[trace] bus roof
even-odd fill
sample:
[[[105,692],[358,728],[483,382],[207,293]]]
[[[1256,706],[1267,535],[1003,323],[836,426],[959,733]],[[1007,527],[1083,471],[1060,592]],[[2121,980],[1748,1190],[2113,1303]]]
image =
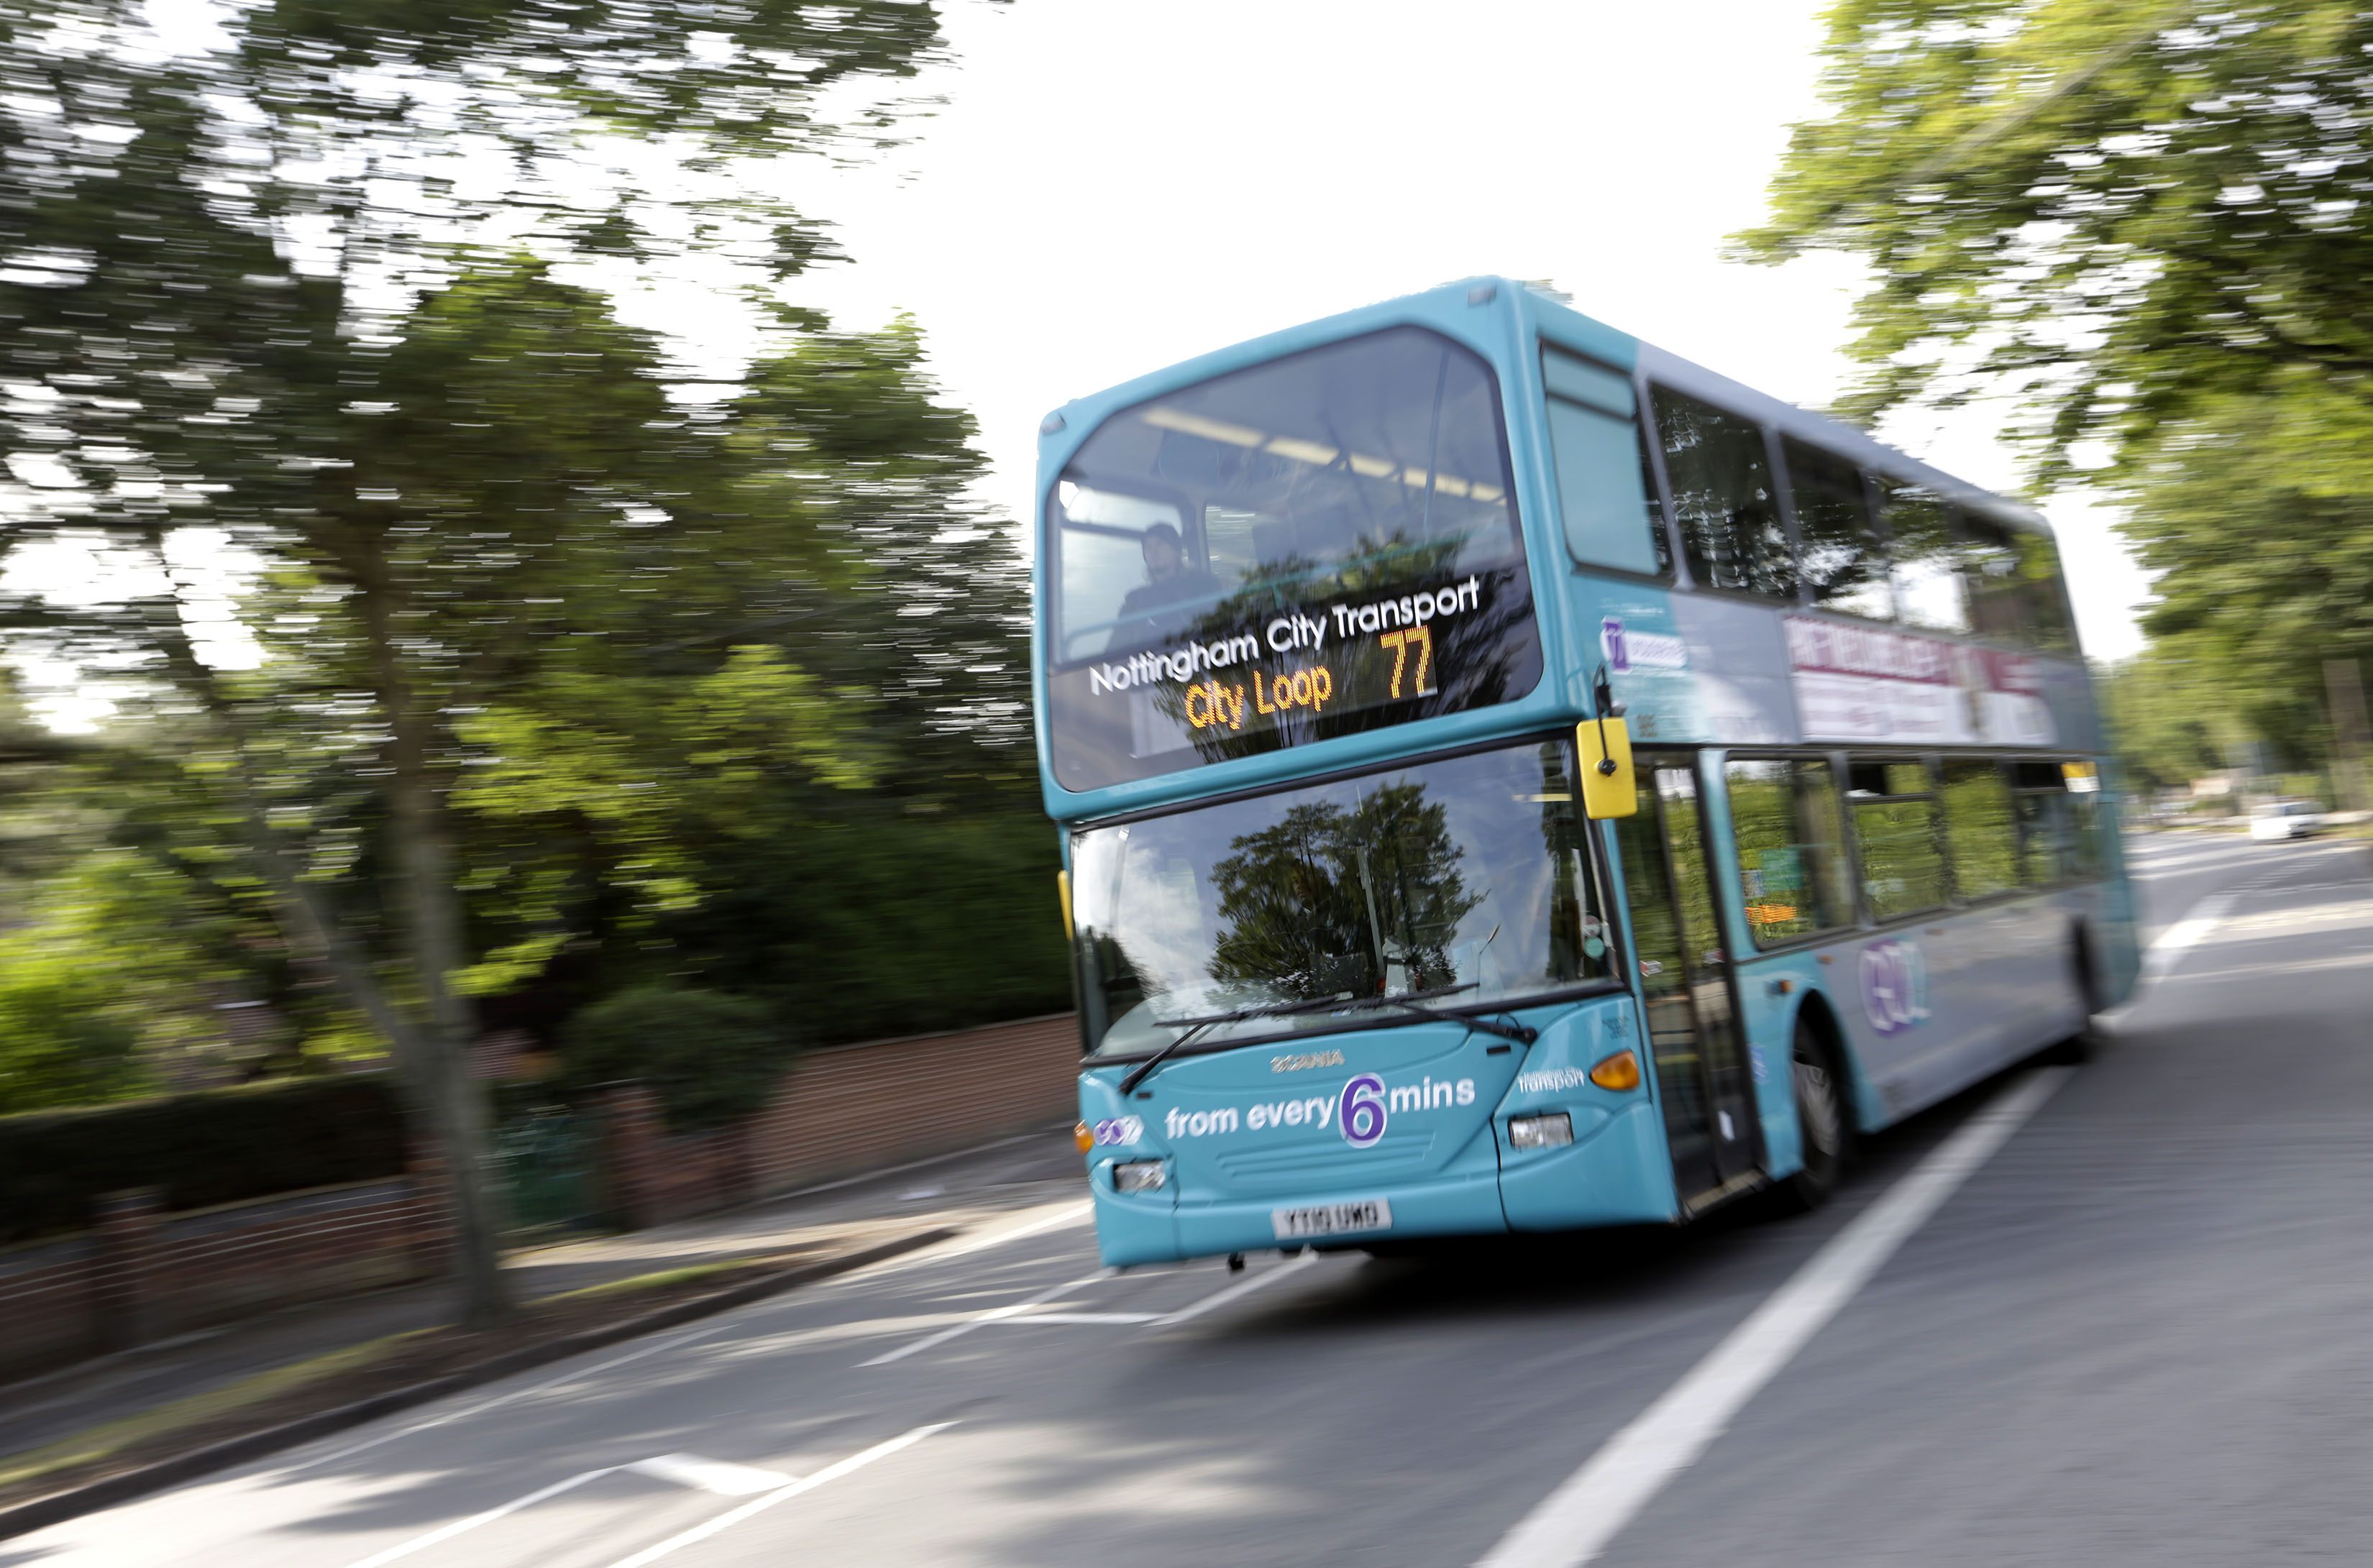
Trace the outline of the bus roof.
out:
[[[1656,384],[1722,405],[1803,441],[1821,446],[1882,476],[1922,486],[2007,527],[2051,536],[2050,523],[2035,509],[1923,463],[1851,424],[1800,408],[1639,339],[1578,310],[1537,285],[1496,275],[1479,275],[1375,303],[1249,339],[1154,371],[1063,406],[1067,411],[1084,401],[1107,412],[1266,358],[1377,330],[1411,304],[1438,308],[1451,301],[1471,302],[1487,288],[1512,306],[1530,327],[1578,352],[1624,361],[1620,368],[1637,369]],[[1081,427],[1063,444],[1067,447],[1088,433]],[[1048,434],[1063,426],[1050,420]]]

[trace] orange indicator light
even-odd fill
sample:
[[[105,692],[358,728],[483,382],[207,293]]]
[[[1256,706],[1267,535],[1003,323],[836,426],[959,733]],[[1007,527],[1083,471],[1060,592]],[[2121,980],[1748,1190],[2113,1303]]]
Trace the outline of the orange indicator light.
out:
[[[1642,1080],[1638,1059],[1634,1051],[1627,1049],[1604,1059],[1591,1069],[1589,1075],[1591,1081],[1599,1086],[1612,1090],[1626,1091],[1638,1087]]]

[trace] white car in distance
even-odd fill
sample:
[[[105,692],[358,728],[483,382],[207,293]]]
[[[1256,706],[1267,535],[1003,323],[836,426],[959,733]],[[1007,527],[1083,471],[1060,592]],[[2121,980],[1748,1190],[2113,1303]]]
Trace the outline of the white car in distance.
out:
[[[2286,800],[2268,803],[2253,808],[2250,828],[2252,840],[2280,842],[2309,836],[2320,830],[2323,825],[2320,808],[2316,802],[2302,800]]]

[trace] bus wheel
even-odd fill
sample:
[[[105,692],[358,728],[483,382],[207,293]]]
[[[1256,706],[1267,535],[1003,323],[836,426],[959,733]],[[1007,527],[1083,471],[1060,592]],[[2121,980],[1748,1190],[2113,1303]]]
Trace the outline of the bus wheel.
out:
[[[1802,1148],[1802,1167],[1781,1185],[1789,1207],[1801,1212],[1814,1210],[1827,1202],[1839,1184],[1851,1152],[1852,1124],[1846,1109],[1843,1085],[1829,1053],[1809,1023],[1800,1019],[1795,1027],[1792,1052],[1792,1075]]]
[[[2098,1039],[2094,1017],[2101,1006],[2097,981],[2090,930],[2080,923],[2072,932],[2071,958],[2074,984],[2088,1014],[2076,1033],[2046,1048],[2039,1059],[2048,1064],[2082,1066],[2096,1055]]]

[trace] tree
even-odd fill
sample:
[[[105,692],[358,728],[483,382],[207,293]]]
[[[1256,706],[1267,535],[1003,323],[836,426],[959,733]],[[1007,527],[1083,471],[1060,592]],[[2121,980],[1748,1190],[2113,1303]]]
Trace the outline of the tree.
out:
[[[1857,307],[1864,379],[1848,408],[1866,416],[1919,395],[1994,377],[2009,377],[2046,417],[2039,433],[2049,472],[2079,440],[2104,440],[2121,459],[2152,448],[2167,428],[2236,393],[2280,393],[2300,372],[2357,401],[2373,401],[2373,271],[2366,266],[2373,188],[2373,13],[2353,0],[1842,0],[1829,11],[1825,119],[1800,126],[1774,187],[1771,222],[1740,238],[1746,255],[1771,261],[1818,250],[1845,250],[1871,263],[1875,284]]]
[[[2092,477],[2129,504],[2125,530],[2157,579],[2145,626],[2159,643],[2157,661],[2124,682],[2138,697],[2188,668],[2192,691],[2281,756],[2302,761],[2328,746],[2321,661],[2373,654],[2373,11],[2354,0],[1841,0],[1829,13],[1825,119],[1799,127],[1774,189],[1771,222],[1739,239],[1746,255],[1769,261],[1829,249],[1864,258],[1875,280],[1857,306],[1862,377],[1845,408],[1864,418],[1918,399],[1946,404],[1980,391],[2015,394],[2035,417],[2024,431],[2040,482],[2058,482],[2085,459],[2109,465]],[[2151,744],[2152,772],[2194,765],[2206,740],[2162,730]]]
[[[820,534],[866,476],[816,479],[797,470],[803,411],[757,377],[748,405],[669,396],[665,353],[558,269],[592,258],[651,270],[701,250],[742,260],[784,281],[828,251],[818,227],[754,196],[749,164],[836,145],[818,101],[827,89],[908,75],[937,40],[931,5],[870,0],[827,6],[765,0],[724,11],[683,0],[583,0],[556,11],[464,0],[279,1],[215,13],[211,35],[160,38],[135,0],[0,1],[0,154],[17,194],[0,213],[0,447],[25,485],[1,525],[0,546],[65,533],[150,564],[170,591],[99,610],[38,599],[8,610],[17,631],[72,657],[132,661],[180,696],[159,708],[209,742],[246,857],[292,947],[325,970],[402,1063],[416,1119],[443,1145],[454,1181],[465,1318],[481,1323],[504,1312],[481,1107],[467,1079],[470,945],[449,799],[465,766],[462,723],[548,667],[553,649],[712,627],[719,616],[788,613],[791,598],[765,588],[862,564]],[[245,679],[204,657],[191,629],[210,589],[175,542],[200,523],[262,563],[265,590],[250,616],[277,658]],[[680,156],[676,189],[641,189],[626,151],[647,142]],[[767,295],[752,305],[773,340],[820,323]],[[396,890],[384,920],[358,914],[370,878]],[[858,129],[880,135],[892,119],[868,107]],[[732,556],[754,532],[767,552]]]
[[[2162,647],[2153,649],[2107,672],[2099,686],[2110,727],[2131,784],[2140,791],[2176,791],[2230,764],[2235,719],[2220,698],[2212,673]]]
[[[2132,488],[2137,509],[2126,529],[2156,579],[2157,599],[2145,617],[2161,668],[2183,669],[2188,695],[2231,749],[2251,738],[2268,746],[2270,765],[2308,769],[2332,754],[2331,717],[2326,712],[2325,661],[2373,656],[2373,408],[2315,385],[2303,383],[2274,395],[2239,395],[2215,401],[2192,420],[2166,431],[2145,455]]]

